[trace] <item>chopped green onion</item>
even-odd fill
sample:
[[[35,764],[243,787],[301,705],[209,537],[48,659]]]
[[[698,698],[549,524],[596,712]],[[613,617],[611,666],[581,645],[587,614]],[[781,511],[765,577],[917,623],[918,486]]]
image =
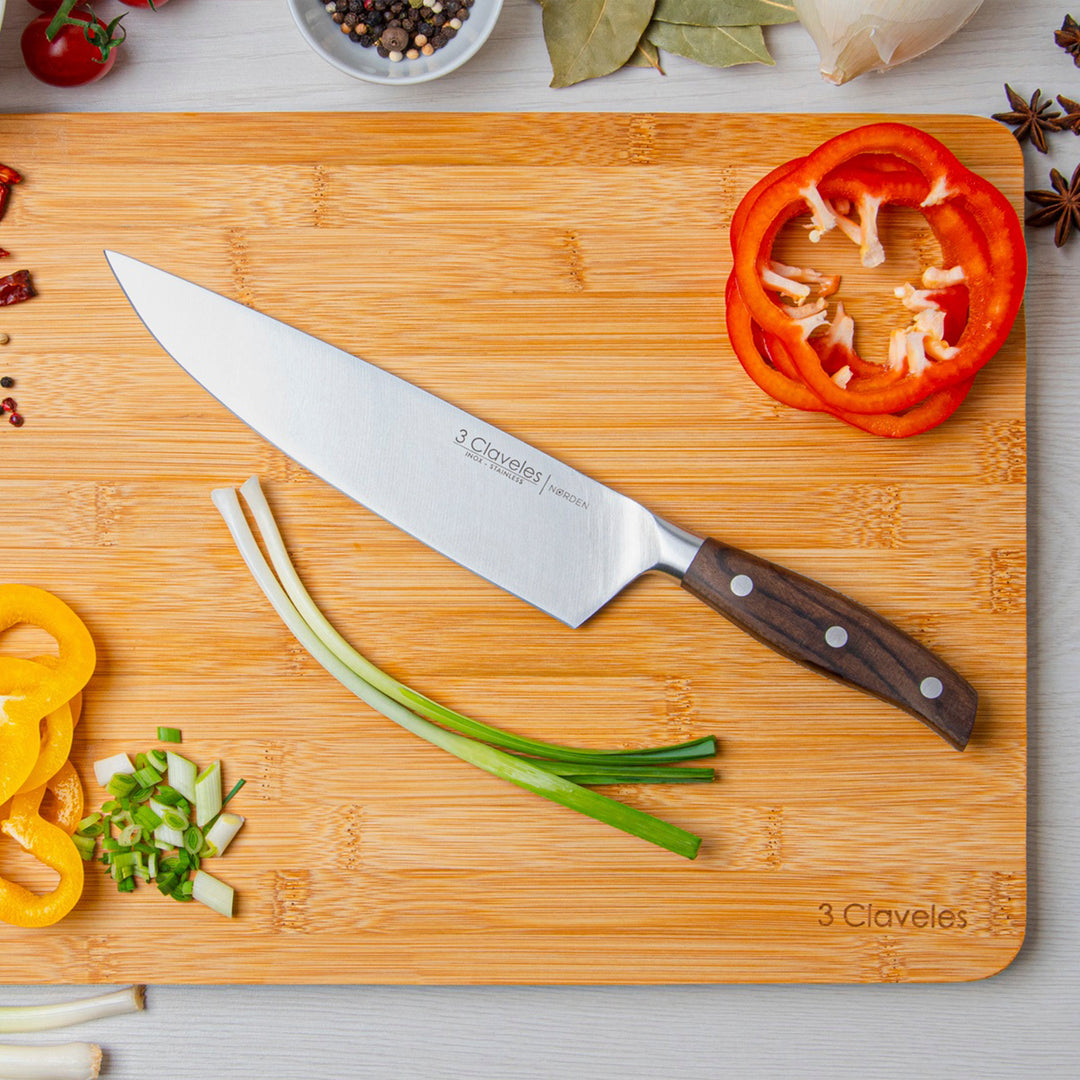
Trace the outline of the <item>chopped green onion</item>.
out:
[[[137,808],[133,815],[134,821],[144,829],[151,832],[162,824],[163,817],[156,813],[152,807],[148,805],[142,805]]]
[[[101,787],[107,787],[113,776],[117,774],[132,774],[135,770],[135,766],[127,755],[121,753],[95,762],[93,767],[96,779]]]
[[[168,806],[177,807],[182,804],[186,804],[186,800],[182,794],[174,788],[166,784],[159,784],[155,793],[155,797],[158,802]]]
[[[191,825],[185,831],[183,835],[183,847],[189,856],[196,856],[202,847],[203,839],[203,832],[195,825]]]
[[[206,842],[210,849],[208,853],[212,856],[219,856],[224,852],[244,822],[244,816],[226,811],[221,813],[214,823],[207,831],[205,835]]]
[[[178,792],[184,798],[193,802],[195,798],[195,785],[197,773],[197,768],[194,762],[172,751],[167,751],[168,767],[168,786]]]
[[[75,832],[71,838],[81,857],[85,861],[92,860],[96,846],[95,837]]]
[[[413,711],[416,701],[407,702],[368,681],[369,677],[385,684],[387,677],[352,649],[326,622],[308,596],[306,603],[295,587],[297,579],[255,476],[240,488],[252,511],[279,573],[294,587],[291,595],[265,559],[246,520],[234,489],[216,489],[211,497],[221,513],[244,560],[273,607],[299,641],[321,665],[351,691],[389,719],[465,761],[521,787],[688,858],[695,858],[700,845],[700,838],[676,826],[554,774],[525,759],[436,724]],[[305,603],[306,616],[298,609],[297,600]],[[485,731],[506,734],[479,724]]]
[[[159,741],[171,743],[182,743],[182,734],[179,728],[159,726],[157,729],[157,737]]]
[[[136,769],[132,774],[138,782],[139,787],[152,787],[156,784],[161,783],[161,773],[147,765],[140,769]]]
[[[191,895],[193,899],[202,903],[216,912],[227,917],[233,917],[234,890],[223,882],[200,869],[195,874],[192,884]]]
[[[167,770],[167,752],[163,750],[155,748],[147,752],[148,764],[154,768],[159,774],[164,775]]]
[[[189,824],[187,817],[176,809],[171,807],[163,807],[161,814],[163,823],[171,829],[180,831],[182,832]]]
[[[143,830],[139,824],[134,822],[121,829],[118,839],[121,847],[129,847],[141,838]]]
[[[219,813],[222,807],[221,761],[215,761],[199,774],[195,783],[195,823],[201,827],[205,825]]]
[[[138,788],[138,784],[132,774],[126,774],[117,772],[113,774],[106,784],[106,788],[110,794],[118,798],[129,796]]]

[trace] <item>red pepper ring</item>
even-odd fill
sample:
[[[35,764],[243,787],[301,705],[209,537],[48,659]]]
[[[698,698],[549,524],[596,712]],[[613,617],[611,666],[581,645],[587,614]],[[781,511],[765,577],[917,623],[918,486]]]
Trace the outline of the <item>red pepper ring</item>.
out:
[[[923,433],[935,427],[951,416],[966,398],[974,382],[975,375],[963,382],[931,393],[927,398],[908,409],[894,413],[862,414],[833,409],[827,410],[833,415],[852,426],[876,435],[894,438],[901,438]],[[782,342],[771,340],[769,353],[777,364],[782,363],[781,357],[785,349]]]
[[[797,378],[793,363],[782,342],[774,338],[763,341],[738,290],[734,274],[729,277],[725,293],[728,334],[737,357],[750,378],[767,394],[783,404],[802,410],[828,413],[856,428],[884,437],[900,438],[922,433],[936,426],[953,414],[966,397],[975,378],[937,392],[908,410],[897,414],[860,415],[831,409]]]
[[[984,327],[991,313],[979,310],[978,297],[986,298],[986,290],[968,290],[972,309],[967,326],[955,346],[962,351],[957,359],[936,362],[924,372],[916,376],[881,365],[869,365],[865,379],[855,379],[842,388],[821,367],[820,356],[763,285],[758,289],[764,301],[757,308],[743,295],[756,322],[785,341],[806,383],[833,408],[863,413],[896,412],[909,407],[939,388],[967,380],[993,353],[986,354],[978,363],[964,364],[963,348],[969,343],[972,327]],[[949,262],[964,264],[966,275],[983,282],[990,274],[986,244],[967,213],[956,205],[920,207],[930,223]],[[925,186],[920,182],[912,186],[906,179],[892,182],[895,188],[891,202],[899,205],[918,206],[918,194]],[[774,238],[784,224],[802,211],[801,197],[786,206],[780,218],[771,223],[768,231]],[[850,192],[857,181],[835,179],[822,182],[822,190],[835,197]],[[736,274],[742,291],[742,278],[737,274],[742,247],[736,257]],[[973,358],[969,350],[966,360]]]
[[[784,370],[770,363],[754,331],[761,331],[753,322],[748,309],[740,296],[735,278],[733,274],[729,276],[725,292],[725,315],[728,335],[737,358],[750,378],[768,395],[783,404],[805,411],[829,411],[824,402],[797,377],[792,366]]]
[[[1022,301],[1026,264],[1022,229],[1010,203],[989,183],[969,171],[937,140],[905,124],[868,125],[828,141],[762,190],[739,218],[740,232],[734,237],[735,270],[740,292],[755,322],[784,339],[809,386],[834,408],[863,413],[902,411],[940,388],[967,380],[1002,346]],[[893,189],[889,201],[900,201],[901,193],[911,200],[913,189],[925,184],[925,195],[914,204],[926,215],[943,249],[965,268],[972,314],[957,346],[956,358],[935,362],[917,376],[896,380],[891,386],[839,387],[821,368],[801,332],[764,287],[760,274],[778,230],[778,219],[788,220],[804,209],[806,193],[824,183],[846,163],[874,176],[875,190]],[[918,167],[923,179],[916,181],[912,168],[896,168],[896,160]],[[866,155],[881,155],[880,169],[872,170],[865,166],[874,159]]]
[[[788,161],[776,167],[759,179],[746,193],[740,201],[732,216],[729,233],[731,247],[734,254],[745,224],[746,217],[751,207],[761,193],[789,174],[802,162],[801,158]]]

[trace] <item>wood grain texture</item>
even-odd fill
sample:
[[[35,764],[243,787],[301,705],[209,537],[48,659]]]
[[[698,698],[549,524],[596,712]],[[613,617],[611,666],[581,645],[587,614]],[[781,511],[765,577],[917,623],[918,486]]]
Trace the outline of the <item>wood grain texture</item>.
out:
[[[126,116],[126,140],[95,152],[92,115],[0,117],[0,146],[26,176],[3,224],[4,246],[34,271],[41,297],[2,314],[25,428],[0,431],[10,513],[0,520],[6,578],[47,586],[78,609],[100,645],[100,668],[87,691],[76,759],[87,781],[94,758],[147,745],[158,723],[182,727],[191,755],[249,779],[238,808],[250,818],[221,872],[241,893],[234,922],[144,893],[122,898],[93,874],[80,907],[60,927],[31,935],[0,927],[4,974],[11,981],[570,983],[961,980],[995,973],[1017,952],[1025,927],[1025,377],[1023,321],[956,416],[935,433],[897,444],[774,405],[744,378],[725,341],[721,296],[730,263],[725,226],[741,192],[771,166],[863,118],[682,115],[412,116],[424,139],[402,139],[400,118],[372,115]],[[959,755],[909,715],[794,666],[710,614],[666,579],[643,578],[579,631],[567,630],[367,514],[269,447],[200,390],[153,344],[118,292],[100,252],[106,245],[190,277],[375,361],[580,467],[690,530],[714,535],[823,581],[879,611],[950,661],[981,694],[971,746]],[[208,497],[211,486],[237,483],[259,473],[307,585],[340,629],[378,664],[460,710],[538,737],[604,747],[718,734],[720,782],[706,788],[617,790],[617,796],[705,836],[701,856],[690,864],[521,793],[418,742],[350,698],[289,637],[246,574]],[[998,124],[942,115],[917,120],[1020,204],[1023,178],[1014,141]],[[918,223],[897,217],[884,238],[900,275],[929,242]],[[873,335],[892,318],[841,249],[821,248],[841,263]]]

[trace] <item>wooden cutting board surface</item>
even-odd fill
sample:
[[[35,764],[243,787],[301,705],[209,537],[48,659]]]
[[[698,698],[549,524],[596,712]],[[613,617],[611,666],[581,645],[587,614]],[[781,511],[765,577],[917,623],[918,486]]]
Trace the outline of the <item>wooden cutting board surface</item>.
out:
[[[73,754],[95,806],[94,759],[153,746],[157,725],[182,727],[188,755],[248,781],[234,805],[249,820],[218,871],[239,893],[234,921],[143,889],[123,896],[91,865],[82,903],[59,926],[31,932],[0,925],[0,982],[590,983],[970,980],[1000,971],[1020,948],[1025,926],[1025,357],[1022,319],[957,415],[933,434],[888,441],[772,404],[742,374],[727,343],[722,317],[730,216],[741,194],[770,167],[871,116],[404,114],[19,116],[0,117],[0,159],[26,173],[0,229],[9,267],[30,267],[41,295],[0,313],[0,374],[12,374],[25,427],[1,425],[3,578],[50,588],[78,610],[100,648]],[[580,630],[570,630],[399,533],[291,463],[218,405],[158,348],[123,299],[101,254],[108,246],[191,278],[377,362],[563,458],[695,533],[715,535],[820,579],[872,606],[939,651],[975,684],[982,698],[973,743],[960,754],[907,714],[799,668],[746,637],[660,575],[639,580]],[[709,786],[620,788],[611,794],[705,837],[692,863],[511,787],[415,739],[352,698],[292,640],[242,565],[209,494],[259,474],[309,589],[346,636],[380,666],[464,713],[544,739],[593,746],[657,744],[715,732],[719,781]],[[886,267],[859,274],[845,241],[822,243],[815,260],[843,268],[849,305],[880,334],[901,315],[890,293],[934,253],[922,223],[898,215],[885,220]],[[911,117],[1022,205],[1021,156],[1008,130],[975,117]],[[18,881],[34,875],[7,846],[0,863]],[[6,652],[40,649],[27,631],[9,631]]]

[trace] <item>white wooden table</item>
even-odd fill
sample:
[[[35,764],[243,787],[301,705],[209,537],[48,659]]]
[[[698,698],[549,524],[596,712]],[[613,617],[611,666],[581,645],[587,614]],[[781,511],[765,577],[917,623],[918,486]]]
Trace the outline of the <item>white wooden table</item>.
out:
[[[109,1051],[105,1076],[123,1080],[163,1075],[224,1080],[270,1076],[416,1080],[596,1076],[632,1078],[929,1078],[1076,1077],[1080,1074],[1080,725],[1075,706],[1080,688],[1080,627],[1075,604],[1080,573],[1080,423],[1080,238],[1064,250],[1054,249],[1050,230],[1029,232],[1031,271],[1028,290],[1030,525],[1030,912],[1027,944],[1011,967],[984,983],[934,986],[751,986],[620,988],[153,987],[145,1015],[101,1022],[50,1037],[98,1041]],[[1068,6],[1043,0],[988,0],[970,26],[933,53],[884,77],[867,76],[839,89],[819,80],[814,46],[798,25],[775,27],[768,36],[777,66],[716,71],[669,57],[666,77],[640,69],[560,91],[552,90],[535,0],[509,0],[490,43],[467,66],[446,79],[407,89],[355,83],[306,50],[283,0],[175,0],[159,13],[131,12],[128,44],[110,76],[83,90],[54,90],[34,81],[23,69],[17,36],[33,12],[24,0],[9,0],[0,42],[0,109],[11,112],[323,110],[572,111],[842,111],[991,113],[1005,108],[1004,81],[1028,96],[1036,87],[1080,99],[1080,71],[1052,41]],[[1051,165],[1070,175],[1080,158],[1080,137],[1056,138],[1048,158],[1027,150],[1027,187],[1046,187]],[[83,994],[86,988],[1,986],[0,1002],[47,1001]],[[100,0],[102,14],[119,12],[117,0]]]

